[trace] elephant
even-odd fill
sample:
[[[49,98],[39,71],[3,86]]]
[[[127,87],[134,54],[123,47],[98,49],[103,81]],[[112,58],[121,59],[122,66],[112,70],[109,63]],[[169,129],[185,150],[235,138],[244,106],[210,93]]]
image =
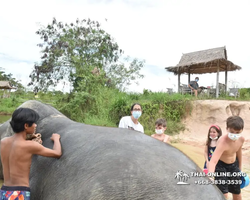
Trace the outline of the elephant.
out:
[[[34,100],[30,100],[23,103],[20,107],[30,108],[38,112],[40,117],[37,123],[37,132],[42,134],[43,145],[49,148],[53,148],[53,142],[50,138],[53,132],[61,135],[61,140],[63,155],[58,159],[33,155],[30,173],[30,178],[31,200],[76,200],[80,199],[89,200],[164,200],[168,199],[172,200],[197,200],[201,199],[210,200],[218,200],[225,199],[223,195],[215,185],[208,183],[209,179],[202,175],[202,170],[186,155],[179,150],[169,144],[164,143],[149,136],[137,131],[113,127],[104,127],[84,124],[76,122],[68,118],[49,104],[45,104]],[[9,120],[0,127],[1,138],[14,134],[10,126]],[[0,178],[3,178],[2,165],[0,167]]]

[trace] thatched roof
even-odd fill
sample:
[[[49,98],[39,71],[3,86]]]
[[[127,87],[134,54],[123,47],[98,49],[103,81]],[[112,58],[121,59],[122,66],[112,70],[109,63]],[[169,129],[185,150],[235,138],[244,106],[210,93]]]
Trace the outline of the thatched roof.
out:
[[[9,81],[0,81],[0,89],[17,89],[14,87],[10,86],[10,85]]]
[[[224,47],[218,47],[220,48],[216,48],[205,50],[194,52],[183,54],[179,63],[177,66],[169,67],[164,68],[169,72],[173,72],[176,76],[179,72],[181,74],[186,73],[195,74],[212,73],[217,72],[217,65],[219,60],[219,67],[220,71],[229,71],[240,70],[241,68],[240,66],[236,65],[227,59],[227,55],[226,48]]]

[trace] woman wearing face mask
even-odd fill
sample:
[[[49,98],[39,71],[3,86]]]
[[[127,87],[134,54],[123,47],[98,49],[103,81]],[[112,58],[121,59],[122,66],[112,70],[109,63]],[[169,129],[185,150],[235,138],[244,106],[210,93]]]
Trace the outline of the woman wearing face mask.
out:
[[[217,141],[222,134],[221,128],[219,126],[215,125],[211,125],[208,131],[207,139],[205,148],[204,153],[205,160],[204,169],[203,171],[207,174],[208,170],[207,169],[207,165],[211,158],[213,153],[214,152],[216,147]]]
[[[157,119],[155,123],[155,134],[151,135],[151,137],[152,137],[159,140],[164,142],[167,143],[168,143],[169,139],[169,136],[165,134],[164,133],[167,127],[167,123],[165,119],[159,118],[161,119]]]
[[[194,92],[196,97],[197,97],[199,87],[198,83],[199,79],[199,77],[197,77],[196,76],[195,81],[191,81],[188,85],[189,88]]]
[[[139,131],[143,133],[144,133],[144,129],[142,125],[140,124],[138,120],[142,113],[142,108],[140,104],[138,103],[136,103],[131,106],[131,116],[128,116],[122,117],[119,123],[119,128],[127,128],[133,130]]]

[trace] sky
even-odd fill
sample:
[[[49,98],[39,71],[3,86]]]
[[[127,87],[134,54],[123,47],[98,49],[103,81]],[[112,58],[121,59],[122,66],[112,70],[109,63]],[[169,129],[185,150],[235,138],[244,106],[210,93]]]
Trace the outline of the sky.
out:
[[[29,76],[33,68],[35,62],[39,62],[41,57],[40,50],[37,44],[41,42],[40,37],[34,33],[39,29],[39,24],[48,25],[54,17],[59,21],[66,23],[75,22],[78,17],[80,20],[89,18],[100,22],[102,28],[112,36],[124,52],[132,58],[137,58],[141,60],[145,60],[145,65],[141,72],[145,77],[139,80],[139,85],[132,84],[127,91],[132,92],[143,92],[143,88],[156,92],[161,91],[165,92],[168,88],[172,88],[177,92],[177,77],[172,73],[166,71],[165,67],[176,66],[179,62],[183,53],[186,53],[225,46],[227,51],[228,60],[241,67],[241,70],[228,73],[228,87],[250,87],[250,80],[248,77],[250,73],[250,58],[249,54],[250,38],[250,31],[249,24],[250,14],[249,10],[250,6],[250,1],[246,0],[208,0],[105,0],[25,0],[21,1],[17,0],[11,0],[5,1],[1,0],[0,25],[0,67],[4,69],[6,73],[10,73],[25,85],[30,81]],[[216,73],[211,74],[191,75],[191,79],[199,76],[199,86],[216,86]],[[181,75],[181,83],[187,84],[188,80],[188,75]],[[224,76],[224,72],[220,72],[219,83],[225,83]],[[64,91],[68,88],[61,89]]]

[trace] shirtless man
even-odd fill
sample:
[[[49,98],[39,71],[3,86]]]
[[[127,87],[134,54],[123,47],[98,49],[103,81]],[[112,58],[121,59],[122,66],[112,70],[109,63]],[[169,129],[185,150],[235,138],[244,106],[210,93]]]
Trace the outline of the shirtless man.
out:
[[[221,136],[218,140],[216,148],[208,166],[208,172],[212,173],[216,171],[215,181],[216,185],[221,191],[224,194],[225,198],[228,198],[228,192],[232,193],[233,197],[233,200],[242,200],[241,194],[240,183],[241,179],[240,175],[236,176],[233,174],[236,174],[242,170],[242,147],[245,140],[241,135],[244,127],[244,122],[242,118],[238,116],[232,116],[227,119],[226,123],[226,127],[228,134]],[[226,175],[220,176],[223,172],[227,172]]]
[[[46,148],[37,142],[29,140],[26,140],[26,134],[34,134],[37,126],[36,123],[40,116],[34,110],[27,108],[20,108],[14,111],[10,124],[12,128],[15,133],[13,136],[3,138],[1,141],[1,160],[3,168],[4,183],[0,191],[0,199],[6,200],[9,199],[21,199],[25,200],[30,199],[29,176],[32,158],[32,155],[35,154],[48,157],[53,157],[58,158],[62,155],[60,139],[60,134],[52,134],[51,140],[54,141],[53,149]]]

